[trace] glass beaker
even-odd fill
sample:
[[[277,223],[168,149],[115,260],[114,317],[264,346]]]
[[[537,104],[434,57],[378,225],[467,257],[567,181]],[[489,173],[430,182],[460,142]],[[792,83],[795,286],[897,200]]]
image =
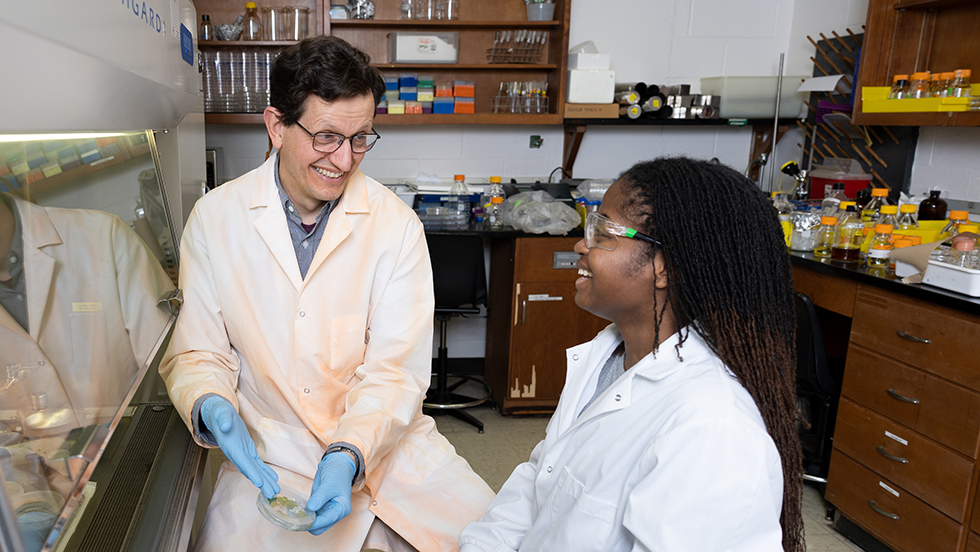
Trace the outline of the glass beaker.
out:
[[[442,20],[459,20],[459,0],[436,0],[436,8],[435,19]]]
[[[414,19],[419,20],[436,20],[437,0],[413,0],[414,9],[413,14]]]
[[[295,40],[297,41],[305,39],[308,35],[308,18],[309,8],[293,6],[287,6],[281,9],[284,30],[283,31],[283,40]]]
[[[264,7],[260,9],[262,17],[264,36],[264,40],[269,41],[278,41],[287,40],[284,36],[284,15],[281,8],[273,7]]]

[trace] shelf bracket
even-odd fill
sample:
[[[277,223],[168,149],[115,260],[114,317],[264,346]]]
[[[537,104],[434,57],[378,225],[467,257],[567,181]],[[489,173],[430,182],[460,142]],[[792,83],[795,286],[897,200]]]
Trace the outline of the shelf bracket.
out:
[[[563,161],[562,166],[565,174],[568,178],[572,178],[572,172],[582,140],[587,129],[587,125],[566,124],[564,130]]]

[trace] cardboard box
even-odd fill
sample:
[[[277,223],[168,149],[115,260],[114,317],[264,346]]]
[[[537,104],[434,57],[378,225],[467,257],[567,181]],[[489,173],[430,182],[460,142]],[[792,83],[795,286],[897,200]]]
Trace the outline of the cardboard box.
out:
[[[594,103],[599,104],[612,103],[614,98],[615,71],[568,70],[567,101],[571,103]]]
[[[566,103],[564,117],[569,118],[619,118],[619,104],[576,104]]]

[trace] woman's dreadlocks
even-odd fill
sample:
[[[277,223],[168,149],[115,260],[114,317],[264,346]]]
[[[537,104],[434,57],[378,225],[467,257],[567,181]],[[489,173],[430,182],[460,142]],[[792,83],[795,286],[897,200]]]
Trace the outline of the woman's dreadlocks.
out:
[[[784,552],[804,551],[801,505],[802,454],[795,424],[795,313],[793,304],[791,268],[778,218],[764,194],[746,178],[729,167],[677,156],[638,163],[620,176],[625,186],[625,214],[638,224],[638,230],[660,240],[669,282],[667,304],[653,307],[657,314],[655,344],[660,342],[660,321],[665,308],[671,309],[679,326],[685,323],[676,354],[691,330],[701,336],[752,396],[781,457],[784,485],[781,519]]]

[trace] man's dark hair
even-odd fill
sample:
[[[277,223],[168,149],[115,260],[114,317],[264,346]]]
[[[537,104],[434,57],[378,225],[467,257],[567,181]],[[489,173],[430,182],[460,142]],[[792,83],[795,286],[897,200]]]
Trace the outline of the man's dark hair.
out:
[[[655,344],[660,342],[660,321],[665,310],[670,307],[678,324],[689,323],[679,333],[678,356],[683,353],[682,345],[692,330],[702,337],[753,398],[781,457],[784,484],[781,520],[784,552],[799,552],[804,549],[801,504],[802,454],[796,430],[795,379],[795,317],[791,266],[779,220],[764,194],[749,180],[730,167],[677,156],[638,163],[620,176],[625,186],[625,214],[638,225],[636,229],[661,241],[668,282],[667,304],[651,306],[655,312]],[[649,248],[651,259],[658,249]]]
[[[280,111],[282,122],[288,126],[295,125],[303,114],[304,104],[308,96],[312,94],[329,103],[342,98],[354,98],[367,94],[373,96],[376,105],[385,93],[384,77],[379,70],[371,66],[369,56],[344,40],[333,36],[319,36],[306,39],[286,49],[273,61],[270,71],[270,105]]]

